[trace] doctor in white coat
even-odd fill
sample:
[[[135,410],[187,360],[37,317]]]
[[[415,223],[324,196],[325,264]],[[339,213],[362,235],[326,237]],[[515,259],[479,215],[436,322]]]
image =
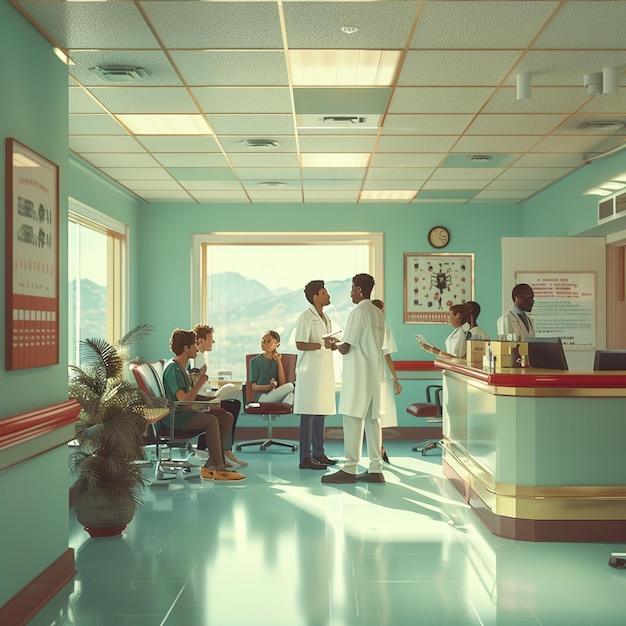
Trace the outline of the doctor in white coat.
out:
[[[336,348],[336,343],[332,343],[329,350],[325,344],[324,336],[333,332],[332,321],[323,311],[324,307],[330,304],[330,297],[323,280],[312,280],[304,287],[304,294],[311,306],[300,315],[296,323],[295,336],[296,347],[300,352],[297,368],[297,385],[295,390],[294,413],[301,415],[300,426],[300,469],[324,470],[329,465],[334,465],[336,461],[327,457],[324,448],[325,415],[336,414],[335,393],[335,380],[332,350]]]
[[[336,347],[344,357],[343,381],[339,407],[339,412],[343,414],[344,441],[346,461],[342,470],[322,477],[322,483],[339,484],[353,483],[357,480],[375,483],[385,483],[382,471],[380,409],[381,394],[384,371],[383,348],[385,333],[385,324],[382,312],[371,302],[370,297],[374,284],[374,278],[368,274],[358,274],[352,279],[351,299],[357,306],[350,312],[342,338]],[[357,474],[364,432],[366,436],[370,470]]]
[[[535,329],[533,321],[527,313],[531,312],[534,304],[534,292],[531,286],[525,283],[522,283],[515,286],[512,291],[513,307],[506,313],[497,320],[497,331],[498,335],[505,335],[512,334],[516,336],[516,340],[523,341],[530,337],[535,337]]]

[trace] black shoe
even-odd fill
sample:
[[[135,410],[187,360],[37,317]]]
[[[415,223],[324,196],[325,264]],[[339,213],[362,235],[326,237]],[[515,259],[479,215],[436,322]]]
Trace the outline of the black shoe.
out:
[[[356,475],[355,479],[360,482],[381,483],[386,483],[385,479],[382,473],[371,473],[367,471]]]
[[[334,473],[325,475],[321,478],[321,482],[327,484],[351,484],[355,482],[355,475],[346,472],[342,470],[340,470]]]
[[[326,465],[333,465],[337,464],[337,460],[335,460],[328,458],[325,454],[320,457],[313,457],[313,460],[318,463]]]
[[[382,456],[382,460],[387,463],[389,464],[390,462],[389,458],[386,451],[384,447],[381,450]]]
[[[299,467],[300,469],[327,470],[327,465],[318,462],[314,459],[308,458],[309,459],[304,459],[300,462]]]

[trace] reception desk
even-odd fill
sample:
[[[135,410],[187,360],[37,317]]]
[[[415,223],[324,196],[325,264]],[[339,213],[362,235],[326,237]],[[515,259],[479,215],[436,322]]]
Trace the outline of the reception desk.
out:
[[[626,372],[568,372],[534,369],[501,369],[491,373],[468,366],[462,361],[439,358],[434,364],[442,370],[444,387],[443,470],[445,475],[494,534],[507,538],[531,541],[575,541],[626,542]]]

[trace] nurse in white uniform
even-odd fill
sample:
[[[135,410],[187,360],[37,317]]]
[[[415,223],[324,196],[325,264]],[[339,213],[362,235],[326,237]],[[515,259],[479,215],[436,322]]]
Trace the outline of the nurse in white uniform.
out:
[[[358,274],[353,277],[351,295],[352,300],[357,306],[350,312],[342,338],[337,348],[344,357],[344,369],[339,411],[343,416],[344,439],[346,462],[342,470],[322,477],[322,483],[337,484],[353,483],[357,480],[375,483],[385,483],[382,472],[380,412],[381,389],[384,378],[382,347],[384,343],[385,325],[382,313],[369,299],[375,280],[369,274]],[[369,460],[369,471],[357,474],[364,432],[366,437]]]
[[[305,286],[304,293],[311,306],[300,315],[296,323],[295,338],[296,347],[301,353],[298,358],[297,375],[297,383],[295,392],[294,413],[301,415],[300,430],[300,469],[315,469],[322,470],[336,462],[326,456],[324,448],[325,415],[336,414],[335,395],[335,380],[332,348],[336,348],[336,343],[331,344],[331,349],[326,348],[324,336],[333,332],[332,322],[322,309],[330,303],[330,296],[324,285],[324,281],[314,279]]]
[[[452,332],[447,338],[445,342],[446,349],[443,351],[433,346],[429,347],[423,345],[422,348],[434,354],[452,358],[465,358],[467,349],[467,328],[466,324],[468,320],[466,307],[462,304],[455,304],[450,307],[448,322],[453,328]]]
[[[391,354],[397,352],[397,346],[392,331],[387,325],[385,328],[385,337],[383,349],[384,358],[386,363],[381,402],[381,412],[380,416],[381,428],[394,427],[398,425],[395,395],[402,393],[402,387],[399,382]],[[381,300],[375,299],[371,302],[380,309],[384,315],[385,303]],[[381,446],[381,453],[384,462],[389,463],[390,461],[384,446]]]

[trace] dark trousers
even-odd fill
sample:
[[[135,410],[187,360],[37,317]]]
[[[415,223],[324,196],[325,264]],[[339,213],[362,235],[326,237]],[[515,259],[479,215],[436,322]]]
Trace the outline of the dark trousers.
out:
[[[224,450],[231,450],[234,444],[236,423],[241,409],[241,401],[234,399],[225,400],[220,403],[221,408],[232,414],[234,419],[231,432],[227,437],[224,443]],[[207,448],[204,434],[199,436],[198,441],[197,448],[202,450]]]

